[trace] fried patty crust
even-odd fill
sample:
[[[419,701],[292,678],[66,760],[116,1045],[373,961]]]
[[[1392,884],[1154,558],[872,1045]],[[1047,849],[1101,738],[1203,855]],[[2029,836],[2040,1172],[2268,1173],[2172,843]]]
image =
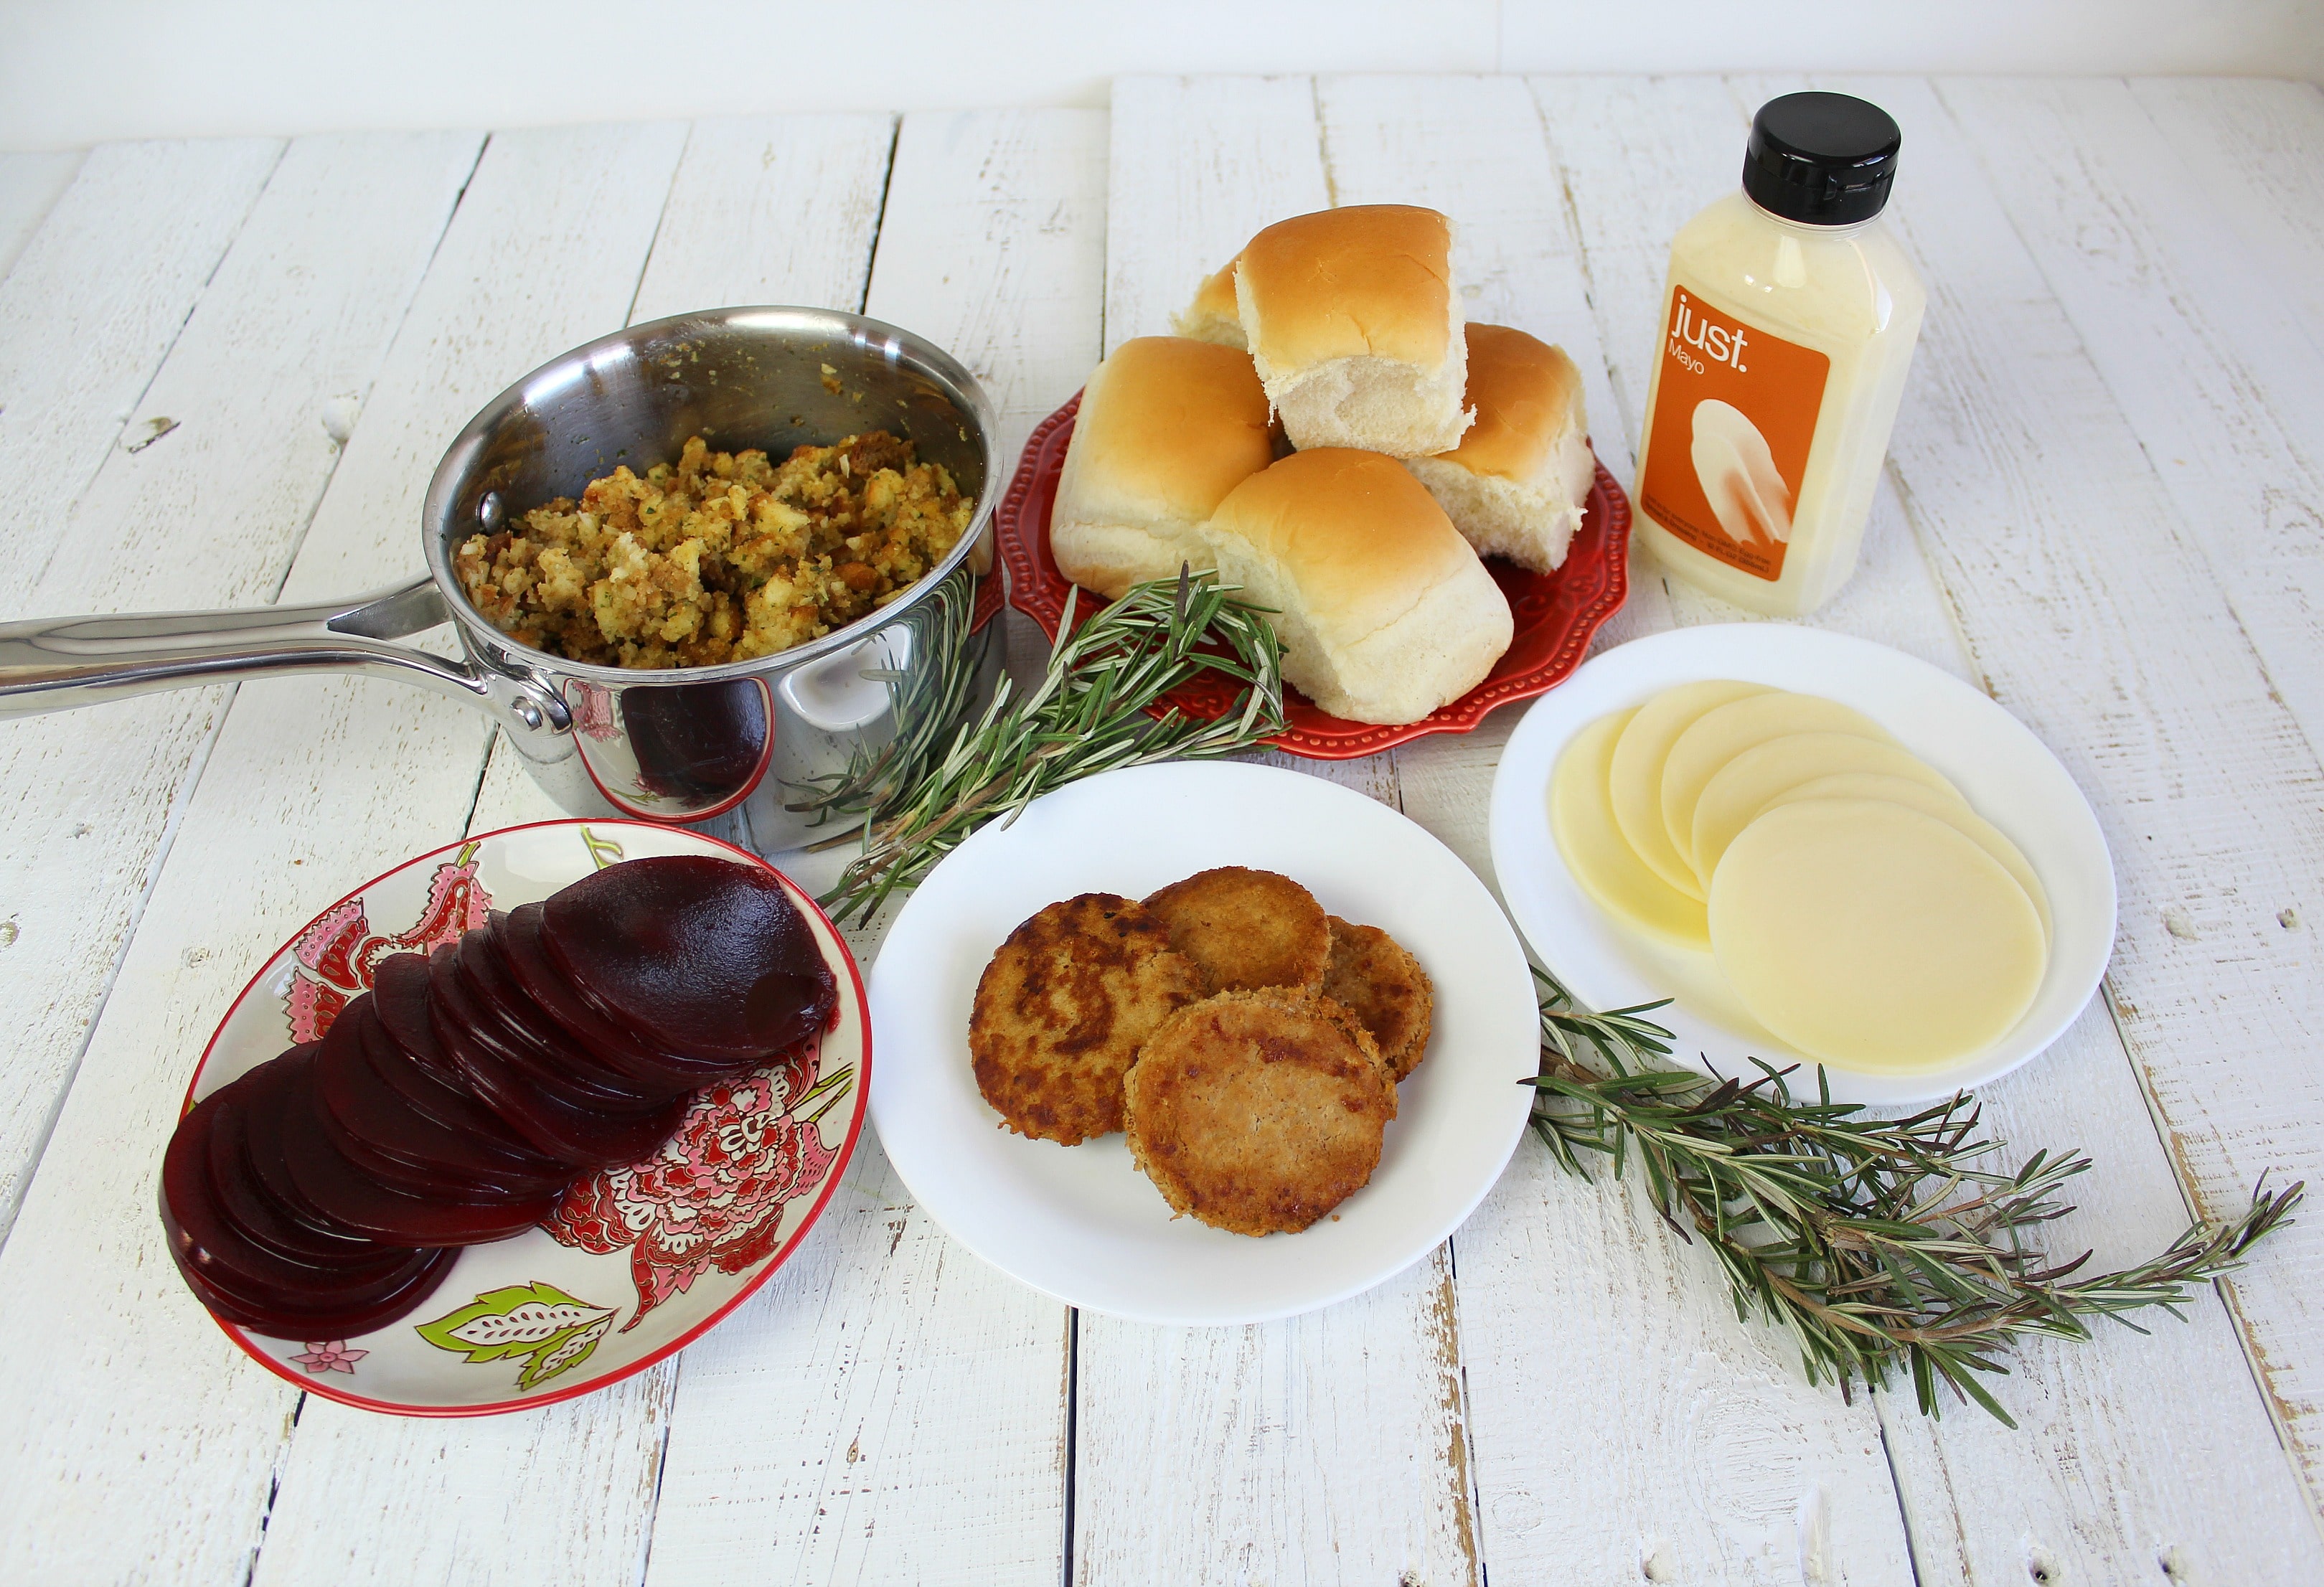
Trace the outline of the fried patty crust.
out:
[[[1310,991],[1271,989],[1222,993],[1177,1010],[1151,1033],[1125,1084],[1127,1137],[1135,1161],[1176,1211],[1224,1231],[1254,1236],[1305,1230],[1368,1183],[1381,1156],[1384,1126],[1397,1112],[1396,1087],[1369,1033],[1348,1010]]]
[[[1331,952],[1329,919],[1313,896],[1296,882],[1274,872],[1231,866],[1207,870],[1159,890],[1144,901],[1167,926],[1173,946],[1201,966],[1206,987],[1213,992],[1272,987],[1320,988]]]
[[[1433,984],[1423,968],[1411,954],[1382,929],[1328,917],[1332,936],[1330,956],[1322,988],[1323,995],[1349,1009],[1372,1036],[1395,1080],[1401,1082],[1418,1066],[1426,1051],[1433,1022]]]
[[[1173,949],[1164,923],[1133,899],[1092,892],[1047,906],[1014,929],[979,979],[969,1031],[969,1046],[978,1088],[1009,1129],[1026,1136],[1071,1145],[1123,1128],[1123,1079],[1148,1033],[1174,1011],[1204,995],[1195,964]]]

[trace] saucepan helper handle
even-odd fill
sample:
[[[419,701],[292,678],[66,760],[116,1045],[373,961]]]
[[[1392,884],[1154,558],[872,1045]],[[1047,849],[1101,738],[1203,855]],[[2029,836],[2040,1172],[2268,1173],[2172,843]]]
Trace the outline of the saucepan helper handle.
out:
[[[391,641],[449,621],[442,596],[430,578],[425,577],[350,601],[200,612],[44,618],[0,625],[0,719],[26,716],[198,684],[298,673],[344,671],[392,678],[434,689],[477,706],[518,738],[569,731],[571,716],[557,693],[538,681]]]

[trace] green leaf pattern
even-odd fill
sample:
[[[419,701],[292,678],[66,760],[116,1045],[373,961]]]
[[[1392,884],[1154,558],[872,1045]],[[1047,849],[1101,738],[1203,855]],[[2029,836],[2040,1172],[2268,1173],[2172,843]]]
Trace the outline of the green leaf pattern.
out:
[[[529,1285],[508,1287],[475,1296],[474,1302],[415,1328],[423,1339],[440,1349],[463,1354],[468,1365],[513,1359],[524,1361],[516,1386],[527,1391],[578,1365],[592,1353],[617,1315],[615,1309],[597,1307],[537,1279]]]
[[[503,1349],[512,1344],[534,1344],[594,1319],[598,1310],[576,1304],[554,1305],[528,1301],[504,1313],[481,1315],[446,1331],[450,1338],[473,1348]]]
[[[584,1361],[610,1329],[614,1314],[608,1312],[578,1328],[560,1334],[547,1343],[521,1375],[518,1388],[527,1391]]]

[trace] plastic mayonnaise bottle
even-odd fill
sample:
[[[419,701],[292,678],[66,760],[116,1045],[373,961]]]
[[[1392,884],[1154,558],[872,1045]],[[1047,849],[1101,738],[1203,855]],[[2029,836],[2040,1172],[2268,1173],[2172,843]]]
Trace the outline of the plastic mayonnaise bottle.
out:
[[[1753,119],[1740,192],[1711,204],[1674,238],[1636,490],[1644,540],[1664,564],[1697,586],[1755,612],[1801,615],[1822,604],[1851,575],[1923,312],[1925,291],[1904,254],[1877,218],[1888,198],[1901,138],[1896,124],[1877,106],[1841,94],[1803,91],[1768,101]]]

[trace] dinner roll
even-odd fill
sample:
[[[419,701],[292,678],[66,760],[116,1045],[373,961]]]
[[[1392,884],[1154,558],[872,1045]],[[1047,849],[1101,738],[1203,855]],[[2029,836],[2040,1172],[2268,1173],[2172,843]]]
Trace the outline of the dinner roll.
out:
[[[1440,454],[1458,445],[1471,419],[1463,401],[1466,357],[1462,307],[1451,276],[1452,223],[1437,211],[1407,206],[1354,206],[1295,217],[1267,227],[1250,242],[1237,262],[1234,279],[1240,321],[1266,391],[1295,447],[1351,447],[1403,457]]]
[[[1327,447],[1295,453],[1230,491],[1204,531],[1224,582],[1240,586],[1253,602],[1276,609],[1275,627],[1284,645],[1284,677],[1324,711],[1343,718],[1384,725],[1416,721],[1465,694],[1481,681],[1512,641],[1513,623],[1508,603],[1472,550],[1424,488],[1398,463],[1372,452]]]
[[[1579,371],[1563,350],[1511,328],[1473,323],[1466,327],[1467,358],[1466,397],[1477,414],[1472,427],[1451,452],[1406,462],[1480,555],[1499,555],[1534,572],[1551,572],[1562,564],[1595,475]]]
[[[1121,344],[1087,382],[1061,474],[1051,519],[1050,545],[1059,568],[1077,584],[1112,599],[1140,581],[1175,577],[1183,564],[1206,569],[1214,564],[1198,528],[1232,487],[1268,465],[1273,455],[1268,404],[1249,355],[1232,349],[1182,337],[1139,337]]]
[[[1239,314],[1234,281],[1236,261],[1231,261],[1204,280],[1186,309],[1171,317],[1174,329],[1180,336],[1241,349],[1248,349]]]

